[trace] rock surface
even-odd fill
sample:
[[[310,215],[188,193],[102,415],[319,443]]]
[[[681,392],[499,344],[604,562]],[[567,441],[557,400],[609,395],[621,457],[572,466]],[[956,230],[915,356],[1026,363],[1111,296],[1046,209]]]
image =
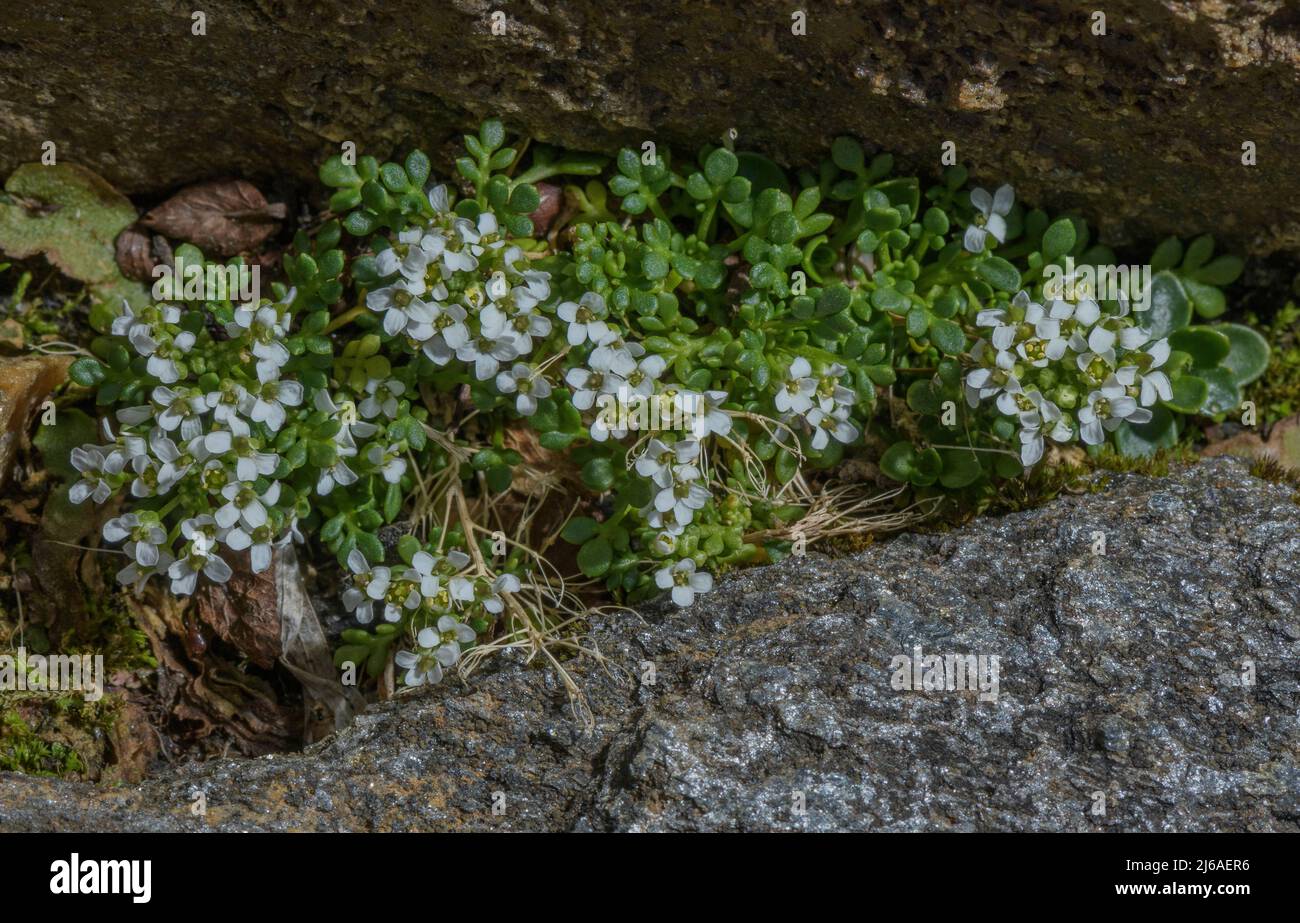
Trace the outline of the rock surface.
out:
[[[194,35],[191,7],[158,0],[16,4],[0,22],[0,173],[41,157],[43,141],[55,141],[60,157],[90,165],[126,192],[155,191],[227,172],[253,178],[314,175],[315,165],[347,139],[382,157],[420,143],[435,150],[475,118],[495,113],[544,140],[606,150],[651,138],[694,147],[736,127],[740,144],[794,164],[823,154],[834,135],[848,133],[903,156],[911,168],[935,174],[943,141],[955,141],[959,158],[985,183],[1012,181],[1026,202],[1081,209],[1121,244],[1125,236],[1211,231],[1257,253],[1300,249],[1300,174],[1289,167],[1296,154],[1295,112],[1300,111],[1300,14],[1291,0],[1114,0],[1104,5],[1106,35],[1093,35],[1093,8],[1062,0],[955,3],[932,0],[844,0],[807,6],[806,35],[792,35],[794,4],[773,0],[727,3],[574,0],[498,3],[493,0],[208,0],[203,35]],[[1245,141],[1255,143],[1258,166],[1241,165]],[[493,12],[504,12],[504,34],[493,34]]]
[[[1162,479],[1110,474],[1106,491],[1059,499],[1037,510],[976,522],[944,535],[904,535],[841,560],[812,555],[730,578],[694,609],[599,618],[590,637],[608,663],[581,660],[568,665],[586,692],[593,729],[585,734],[552,670],[506,663],[460,690],[449,685],[373,708],[348,730],[304,753],[183,767],[134,787],[108,789],[8,774],[0,776],[0,830],[556,830],[1300,830],[1300,512],[1291,487],[1252,479],[1240,461],[1216,458]],[[925,653],[998,656],[997,700],[980,702],[978,691],[894,689],[891,662],[919,645]],[[190,813],[197,792],[206,794],[206,817]],[[1092,552],[1099,531],[1107,538],[1104,556]]]

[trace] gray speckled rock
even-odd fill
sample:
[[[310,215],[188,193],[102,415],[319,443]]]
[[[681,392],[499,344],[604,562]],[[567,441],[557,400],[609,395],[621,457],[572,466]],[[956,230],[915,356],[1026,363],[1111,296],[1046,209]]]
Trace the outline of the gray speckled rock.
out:
[[[599,620],[591,637],[611,661],[608,671],[589,661],[572,665],[588,696],[595,729],[584,735],[552,673],[507,663],[462,690],[448,687],[372,709],[346,732],[302,754],[189,766],[135,787],[108,789],[11,775],[0,776],[0,829],[156,829],[1005,830],[1298,830],[1300,819],[1300,513],[1289,488],[1252,479],[1237,460],[1221,459],[1182,470],[1169,479],[1111,475],[1108,490],[1058,500],[1038,510],[976,522],[946,535],[901,536],[850,558],[807,557],[730,578],[694,609]],[[920,645],[924,653],[998,656],[997,701],[980,701],[979,690],[896,690],[890,662]],[[206,792],[207,818],[190,814],[192,792]],[[655,684],[640,683],[647,660],[655,665]],[[1106,535],[1106,554],[1092,553],[1096,532]],[[491,813],[495,792],[504,793],[504,815]]]

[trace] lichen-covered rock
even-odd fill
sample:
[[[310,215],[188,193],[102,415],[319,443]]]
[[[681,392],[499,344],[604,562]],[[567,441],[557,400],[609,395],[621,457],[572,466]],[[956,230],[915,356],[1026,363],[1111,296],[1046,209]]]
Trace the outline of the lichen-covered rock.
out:
[[[544,140],[603,150],[651,139],[695,146],[737,128],[740,144],[795,164],[823,154],[834,135],[848,132],[904,156],[912,167],[934,174],[944,140],[984,183],[1012,181],[1026,201],[1081,209],[1114,235],[1216,232],[1258,252],[1300,248],[1300,174],[1292,168],[1300,103],[1300,14],[1289,0],[1114,0],[1104,5],[1105,35],[1094,34],[1094,9],[1067,1],[954,3],[931,0],[851,0],[807,5],[806,35],[793,35],[792,3],[761,0],[743,4],[577,0],[498,4],[484,0],[211,0],[203,5],[205,35],[194,35],[190,8],[155,0],[123,6],[115,0],[76,0],[59,4],[17,4],[0,23],[0,173],[40,157],[42,141],[55,141],[60,157],[88,164],[127,192],[155,190],[229,172],[253,178],[311,175],[320,159],[347,139],[382,157],[417,143],[437,147],[473,118],[495,113]],[[1257,166],[1241,164],[1246,141],[1255,144]],[[492,13],[505,13],[503,34],[493,34]]]
[[[596,618],[590,639],[606,663],[584,658],[567,664],[585,691],[590,721],[578,720],[552,670],[506,662],[461,690],[447,686],[375,707],[350,729],[304,753],[186,766],[134,787],[104,788],[7,774],[0,777],[0,830],[499,829],[660,830],[1298,830],[1300,805],[1300,513],[1292,488],[1251,478],[1240,461],[1216,458],[1162,479],[1111,474],[1104,490],[1057,500],[1037,510],[974,523],[943,535],[904,535],[844,559],[813,555],[731,577],[693,608]],[[895,657],[924,654],[998,657],[995,689],[989,659],[974,689],[898,689]],[[198,792],[205,794],[206,816],[190,811]]]

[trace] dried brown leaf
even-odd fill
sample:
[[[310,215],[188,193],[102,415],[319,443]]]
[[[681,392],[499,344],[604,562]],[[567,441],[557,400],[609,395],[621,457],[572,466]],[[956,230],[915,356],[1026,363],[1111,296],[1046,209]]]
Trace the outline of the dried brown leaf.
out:
[[[277,222],[285,218],[286,210],[282,203],[270,204],[256,187],[242,179],[204,182],[185,188],[146,214],[140,223],[144,226],[173,238],[192,242],[209,255],[225,257],[256,249],[278,229]]]

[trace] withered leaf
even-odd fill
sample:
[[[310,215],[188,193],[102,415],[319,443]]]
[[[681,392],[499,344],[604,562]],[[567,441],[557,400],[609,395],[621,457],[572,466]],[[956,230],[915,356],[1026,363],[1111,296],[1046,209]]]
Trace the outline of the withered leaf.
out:
[[[256,249],[278,229],[277,222],[286,217],[286,208],[282,203],[270,204],[256,187],[244,180],[221,180],[201,183],[185,188],[146,214],[140,223],[169,237],[192,242],[209,255],[225,257]]]
[[[248,568],[247,555],[242,555],[234,563],[234,573],[226,584],[205,583],[196,595],[198,616],[216,635],[229,643],[262,669],[272,669],[281,652],[281,626],[274,569],[255,575]]]
[[[564,198],[562,189],[558,185],[546,182],[537,182],[536,187],[540,199],[538,207],[529,216],[533,223],[536,236],[542,237],[546,235],[559,212]]]
[[[152,256],[149,237],[145,232],[133,226],[122,231],[118,236],[115,243],[115,256],[119,269],[127,278],[144,282],[152,280],[152,271],[156,263]]]

